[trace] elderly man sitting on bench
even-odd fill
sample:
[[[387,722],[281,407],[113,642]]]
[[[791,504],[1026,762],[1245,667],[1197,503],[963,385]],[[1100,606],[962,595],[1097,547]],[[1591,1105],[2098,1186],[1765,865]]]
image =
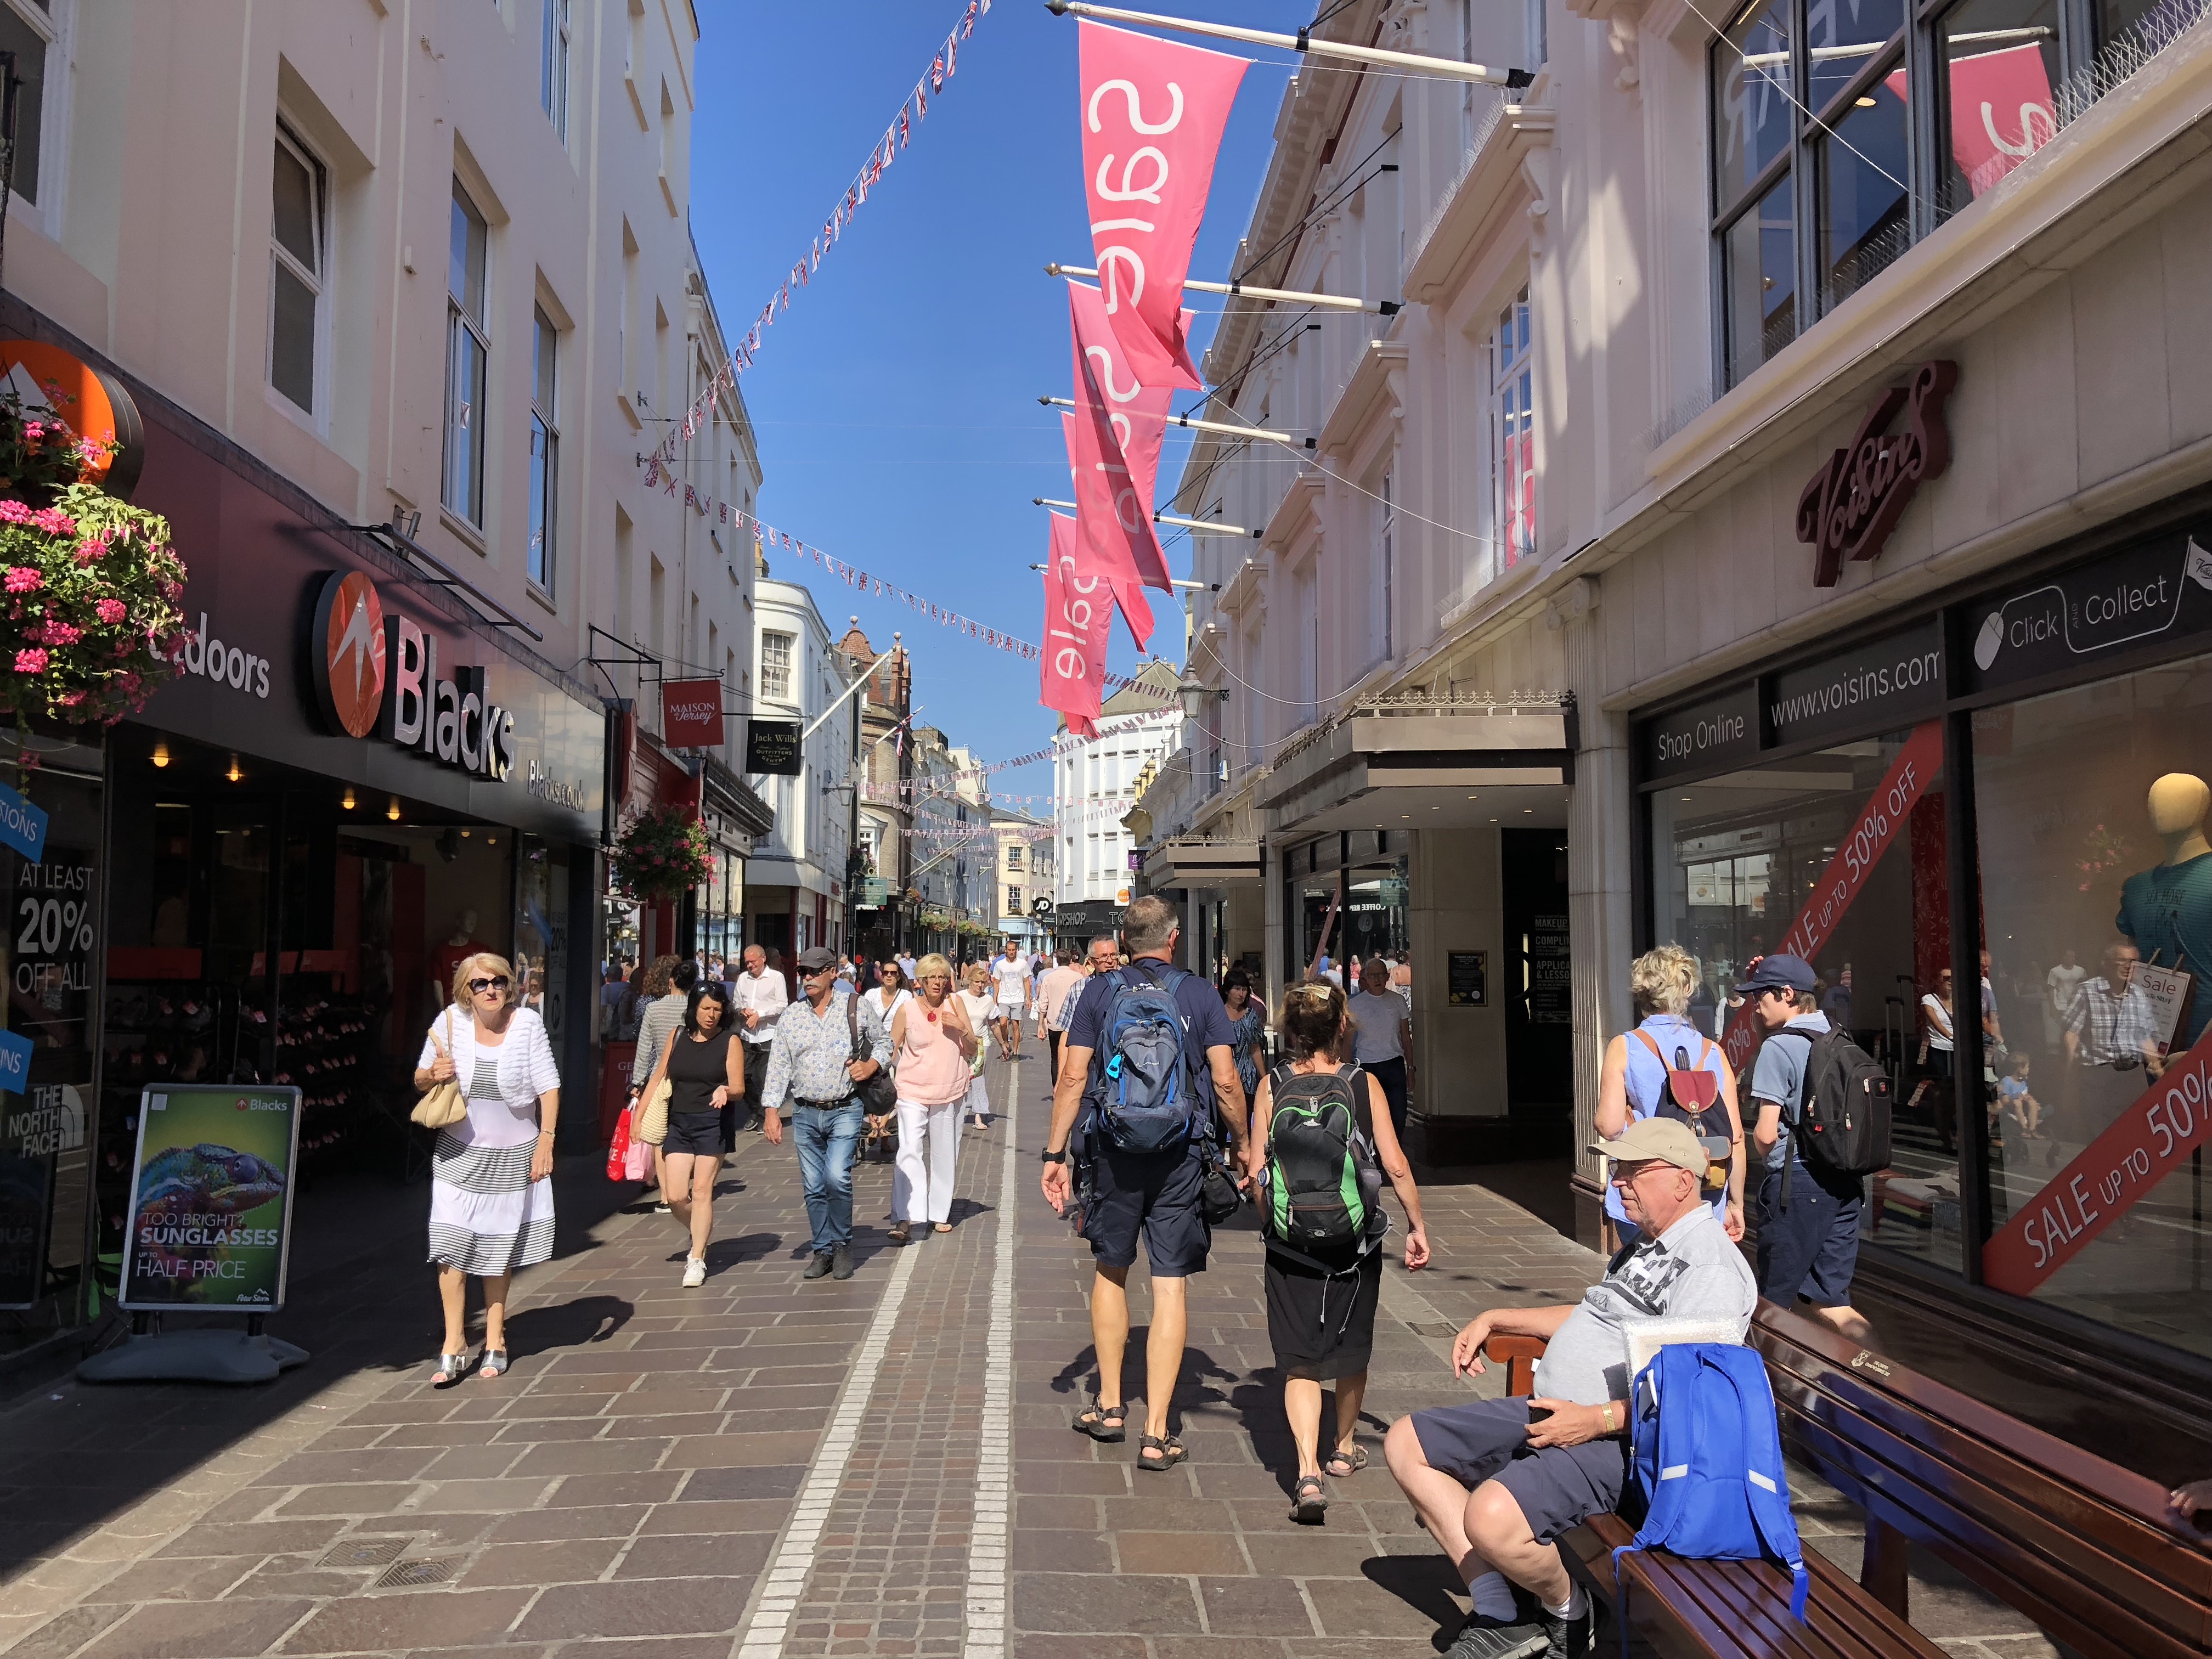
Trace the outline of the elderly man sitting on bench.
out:
[[[1535,1397],[1487,1400],[1414,1413],[1393,1425],[1385,1441],[1389,1468],[1430,1532],[1457,1565],[1474,1606],[1445,1659],[1582,1659],[1591,1652],[1592,1618],[1587,1595],[1572,1581],[1555,1540],[1590,1515],[1616,1508],[1628,1473],[1628,1349],[1625,1321],[1632,1317],[1683,1317],[1731,1325],[1741,1341],[1757,1301],[1754,1275],[1717,1221],[1703,1188],[1708,1160],[1697,1136],[1680,1121],[1653,1117],[1632,1123],[1621,1137],[1592,1148],[1614,1160],[1611,1178],[1641,1237],[1610,1261],[1605,1278],[1573,1306],[1493,1310],[1466,1326],[1454,1343],[1454,1374],[1483,1371],[1482,1346],[1493,1335],[1530,1335],[1549,1344],[1535,1373]]]

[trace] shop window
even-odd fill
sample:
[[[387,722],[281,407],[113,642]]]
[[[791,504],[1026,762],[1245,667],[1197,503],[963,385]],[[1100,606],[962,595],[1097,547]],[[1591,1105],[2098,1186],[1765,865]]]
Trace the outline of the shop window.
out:
[[[795,636],[783,632],[764,631],[762,636],[761,665],[761,690],[763,697],[782,702],[789,702],[791,694],[792,663]]]
[[[566,142],[571,52],[571,0],[543,0],[541,58],[541,106],[561,141]]]
[[[289,128],[280,123],[276,133],[272,182],[272,216],[267,369],[270,384],[305,413],[316,414],[318,372],[322,356],[324,292],[327,272],[327,170]]]
[[[1945,14],[1938,27],[1937,52],[1942,83],[1940,211],[1956,212],[1995,186],[2057,133],[2054,90],[2062,77],[2057,0],[1963,0]]]
[[[1370,665],[1389,659],[1394,654],[1395,500],[1394,474],[1385,470],[1378,480],[1376,556],[1373,568],[1370,613]]]
[[[1702,1030],[1729,1044],[1740,1074],[1748,1075],[1757,1042],[1725,999],[1753,957],[1789,949],[1813,963],[1819,1009],[1886,1068],[1896,1104],[1893,1167],[1871,1179],[1861,1237],[1955,1273],[1965,1260],[1960,1205],[1960,1135],[1975,1133],[1977,1109],[1961,1104],[1949,1065],[1952,1022],[1974,1017],[1975,997],[1952,993],[1948,874],[1941,727],[1933,723],[1685,785],[1664,785],[1651,795],[1656,935],[1692,952],[1702,975],[1691,1014]]]
[[[2008,1252],[2028,1284],[1993,1270],[2009,1289],[2197,1355],[2212,1355],[2212,1242],[2202,1146],[2205,1102],[2188,1068],[2160,1079],[2212,1023],[2212,855],[2203,827],[2212,769],[2212,656],[1982,711],[1974,718],[1974,770],[1984,944],[2000,1030],[1984,1081],[1990,1105],[1991,1255]],[[2124,1120],[2137,1126],[2137,1150],[2092,1155],[2085,1149]]]
[[[1009,842],[1006,850],[1006,866],[1009,870],[1017,871],[1022,869],[1024,862],[1023,849],[1019,843]]]
[[[1006,888],[1006,914],[1012,915],[1020,915],[1023,910],[1023,889],[1018,885],[1011,885]]]
[[[558,333],[541,309],[533,313],[534,339],[529,491],[529,533],[527,571],[530,579],[549,595],[554,591],[556,563],[555,529],[556,522],[560,438],[556,414]]]
[[[46,148],[43,142],[48,80],[57,80],[62,65],[57,21],[47,0],[0,0],[0,50],[15,53],[15,74],[21,83],[17,94],[16,130],[9,180],[10,193],[35,206],[41,203]]]
[[[486,308],[488,224],[456,179],[453,185],[450,225],[447,380],[443,501],[447,507],[480,528],[483,521],[483,465],[489,349]]]

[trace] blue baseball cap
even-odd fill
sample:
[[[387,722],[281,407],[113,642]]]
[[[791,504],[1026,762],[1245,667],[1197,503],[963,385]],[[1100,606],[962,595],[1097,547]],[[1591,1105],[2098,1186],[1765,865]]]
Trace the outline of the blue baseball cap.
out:
[[[1811,965],[1799,956],[1780,952],[1755,958],[1748,969],[1747,980],[1735,987],[1735,996],[1744,999],[1765,990],[1787,989],[1797,994],[1809,994],[1815,988],[1816,977]]]

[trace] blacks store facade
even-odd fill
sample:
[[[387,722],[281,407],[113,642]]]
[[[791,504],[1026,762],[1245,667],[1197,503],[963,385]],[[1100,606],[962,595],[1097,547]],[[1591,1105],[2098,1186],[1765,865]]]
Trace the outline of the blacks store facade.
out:
[[[1898,1107],[1893,1166],[1871,1178],[1862,1226],[1862,1281],[1893,1303],[2179,1407],[2212,1376],[2212,1250],[2203,1154],[2212,1091],[2212,846],[2205,840],[2212,762],[2212,497],[2176,499],[1664,707],[1631,727],[1638,826],[1638,947],[1672,939],[1698,957],[1706,987],[1695,1015],[1747,1066],[1757,1044],[1713,993],[1761,952],[1790,950],[1814,964],[1823,1008],[1889,1071]]]
[[[35,1244],[14,1251],[0,1312],[0,1368],[108,1310],[125,1219],[140,1091],[155,1081],[295,1084],[303,1091],[291,1208],[295,1248],[315,1239],[323,1177],[398,1178],[421,1161],[408,1127],[413,1064],[462,957],[482,949],[507,957],[550,1030],[564,1080],[563,1145],[592,1138],[607,714],[604,702],[538,655],[492,603],[425,565],[402,537],[360,532],[164,399],[131,386],[145,429],[136,503],[167,516],[189,574],[182,605],[191,635],[175,674],[133,718],[103,732],[27,734],[36,767],[9,775],[51,817],[46,857],[33,866],[9,854],[6,898],[18,909],[10,1026],[37,1042],[27,1094],[8,1099],[7,1172],[43,1186]]]

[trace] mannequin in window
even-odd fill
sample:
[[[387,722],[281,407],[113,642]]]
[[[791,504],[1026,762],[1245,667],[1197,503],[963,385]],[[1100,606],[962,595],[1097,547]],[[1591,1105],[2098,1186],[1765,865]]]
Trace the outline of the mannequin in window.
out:
[[[489,951],[489,947],[476,937],[479,915],[471,908],[459,913],[453,934],[434,954],[433,967],[434,973],[432,1007],[443,1008],[450,998],[453,975],[463,961],[471,955]]]
[[[2151,826],[2164,843],[2165,855],[2160,864],[2128,877],[2123,884],[2117,927],[2138,948],[2143,960],[2160,967],[2181,969],[2195,976],[2186,1017],[2172,1039],[2177,1051],[2192,1046],[2212,1018],[2212,990],[2202,982],[2212,968],[2212,842],[2208,842],[2203,826],[2212,806],[2212,787],[2194,775],[2172,772],[2158,778],[2149,788],[2148,806]]]

